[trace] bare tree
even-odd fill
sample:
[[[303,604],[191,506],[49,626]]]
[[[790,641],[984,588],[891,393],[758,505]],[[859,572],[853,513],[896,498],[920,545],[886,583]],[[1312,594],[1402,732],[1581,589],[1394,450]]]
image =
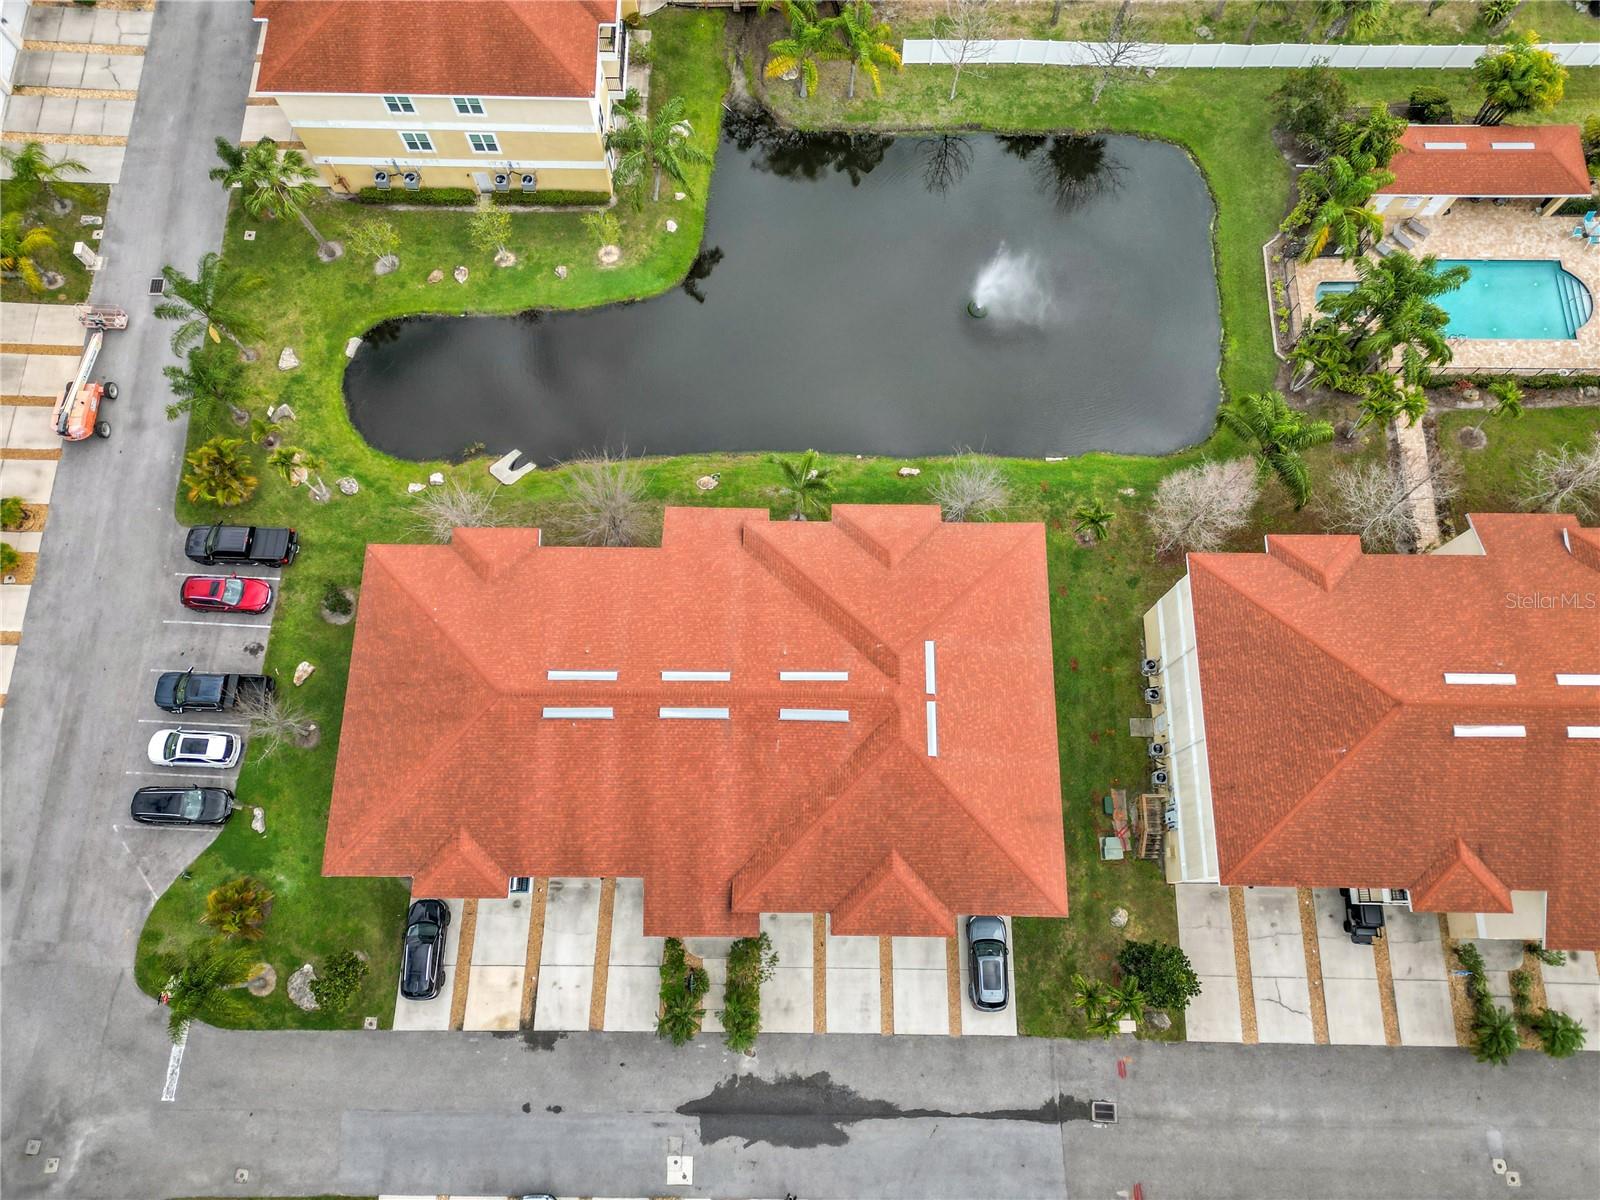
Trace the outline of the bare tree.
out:
[[[292,743],[303,750],[313,748],[321,738],[317,724],[306,715],[298,700],[282,697],[278,693],[258,689],[242,694],[237,710],[244,721],[246,738],[259,746],[263,758],[274,756],[286,743]]]
[[[1330,528],[1359,535],[1364,546],[1376,549],[1413,549],[1417,542],[1418,528],[1415,516],[1415,492],[1431,479],[1435,504],[1447,502],[1459,491],[1456,479],[1448,472],[1436,471],[1409,484],[1384,464],[1370,462],[1336,470],[1330,478],[1327,498],[1320,504]]]
[[[931,486],[930,495],[939,505],[945,522],[958,522],[988,519],[1008,506],[1010,499],[1010,492],[998,464],[993,459],[961,453]]]
[[[1103,16],[1091,21],[1086,30],[1087,47],[1096,72],[1090,104],[1097,106],[1106,88],[1118,80],[1132,77],[1151,68],[1157,57],[1157,48],[1146,40],[1144,22],[1131,13],[1131,0],[1124,0],[1116,14],[1108,20]]]
[[[431,488],[417,496],[415,507],[415,522],[422,532],[437,542],[449,542],[455,528],[495,526],[502,522],[494,507],[494,493],[477,490],[452,479],[441,487]]]
[[[1593,520],[1600,509],[1600,432],[1596,432],[1593,441],[1584,449],[1564,444],[1556,451],[1538,451],[1525,473],[1525,490],[1521,501],[1526,509],[1554,512],[1570,512],[1581,520]]]
[[[563,475],[565,500],[553,510],[550,523],[560,540],[588,546],[632,546],[648,539],[651,527],[651,510],[644,497],[644,480],[638,462],[602,453],[594,458],[566,463]]]
[[[1159,551],[1207,552],[1219,549],[1231,534],[1246,525],[1259,494],[1260,475],[1252,460],[1235,459],[1222,462],[1203,462],[1165,476],[1158,485],[1148,517]]]
[[[955,100],[960,77],[965,65],[986,61],[992,52],[995,18],[991,0],[946,0],[946,13],[936,24],[935,35],[948,44],[946,52],[954,68],[949,100]]]

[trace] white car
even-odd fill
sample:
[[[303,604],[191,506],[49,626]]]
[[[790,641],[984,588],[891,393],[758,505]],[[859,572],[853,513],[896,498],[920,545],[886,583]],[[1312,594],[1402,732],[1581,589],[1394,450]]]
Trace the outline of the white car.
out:
[[[148,756],[151,763],[160,766],[223,769],[238,763],[241,751],[241,739],[232,733],[215,730],[173,728],[158,730],[149,741]]]

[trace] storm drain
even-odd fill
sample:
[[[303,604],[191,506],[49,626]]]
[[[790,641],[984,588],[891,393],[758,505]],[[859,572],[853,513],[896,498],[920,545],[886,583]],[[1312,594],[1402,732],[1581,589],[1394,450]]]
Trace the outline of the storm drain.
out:
[[[1117,1122],[1117,1102],[1099,1100],[1091,1102],[1090,1110],[1091,1120],[1096,1123],[1103,1124],[1113,1124]]]
[[[148,294],[152,296],[159,296],[164,294],[166,283],[164,277],[152,277],[149,284],[149,290]]]

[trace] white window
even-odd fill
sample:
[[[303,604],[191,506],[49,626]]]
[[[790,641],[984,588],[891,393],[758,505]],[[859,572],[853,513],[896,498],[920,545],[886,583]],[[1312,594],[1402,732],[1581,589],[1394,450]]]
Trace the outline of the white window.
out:
[[[499,154],[500,148],[496,135],[492,133],[469,132],[467,136],[471,150],[475,153],[486,154]]]
[[[384,95],[383,100],[388,112],[395,114],[412,114],[416,111],[410,97],[398,95]]]
[[[453,102],[456,113],[463,115],[484,115],[484,110],[482,99],[474,97],[454,97]]]
[[[406,149],[412,152],[433,152],[435,148],[428,133],[423,131],[402,131],[400,135]]]

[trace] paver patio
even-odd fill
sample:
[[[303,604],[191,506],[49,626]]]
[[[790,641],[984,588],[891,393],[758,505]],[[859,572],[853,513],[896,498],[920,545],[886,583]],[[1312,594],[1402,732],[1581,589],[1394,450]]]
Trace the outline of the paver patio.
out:
[[[1343,929],[1344,901],[1338,889],[1314,889],[1313,894],[1316,909],[1318,946],[1323,984],[1329,1041],[1333,1044],[1384,1045],[1385,1036],[1374,948],[1369,945],[1356,945]]]
[[[1180,943],[1200,981],[1202,990],[1185,1011],[1187,1038],[1192,1041],[1242,1042],[1243,1035],[1228,889],[1208,884],[1178,884],[1175,888]]]

